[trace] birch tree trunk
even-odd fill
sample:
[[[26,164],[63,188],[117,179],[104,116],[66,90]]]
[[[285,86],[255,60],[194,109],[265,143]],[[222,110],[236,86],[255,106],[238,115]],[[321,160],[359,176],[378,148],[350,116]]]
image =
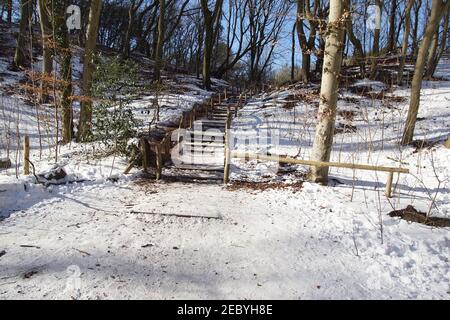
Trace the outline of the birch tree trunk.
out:
[[[403,75],[406,58],[407,54],[409,38],[410,33],[411,21],[411,10],[413,6],[414,2],[414,0],[409,0],[406,7],[405,12],[405,26],[403,35],[402,50],[401,57],[398,74],[397,78],[397,82],[400,86],[401,85],[403,81]]]
[[[445,0],[433,0],[430,15],[427,24],[424,37],[419,49],[412,83],[410,103],[409,109],[405,125],[405,127],[401,143],[402,145],[406,145],[412,142],[414,134],[414,131],[418,113],[420,101],[420,94],[424,72],[426,62],[431,42],[439,25],[440,19],[446,4]]]
[[[343,42],[343,37],[346,18],[344,12],[344,2],[340,0],[330,0],[330,7],[329,20],[327,28],[326,42],[322,75],[320,102],[317,118],[318,118],[312,153],[312,160],[323,161],[329,161],[332,147],[335,124],[338,86],[342,60]],[[326,183],[328,180],[329,167],[312,167],[309,177],[312,182]]]
[[[85,50],[82,83],[82,94],[88,98],[81,103],[80,116],[77,139],[79,141],[85,141],[90,137],[92,118],[92,101],[90,100],[93,74],[94,70],[94,61],[100,15],[102,6],[102,0],[92,0],[89,15],[89,23],[87,28],[86,43]]]

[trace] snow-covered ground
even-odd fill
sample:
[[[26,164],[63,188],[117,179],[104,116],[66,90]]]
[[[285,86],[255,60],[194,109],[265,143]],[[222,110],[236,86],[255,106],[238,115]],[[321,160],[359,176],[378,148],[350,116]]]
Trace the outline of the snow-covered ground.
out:
[[[148,299],[216,299],[229,298],[248,299],[277,298],[298,299],[393,299],[450,299],[450,236],[448,228],[437,229],[392,218],[386,214],[393,210],[405,208],[408,204],[436,216],[450,217],[450,150],[442,147],[442,140],[449,136],[450,80],[424,83],[416,137],[439,141],[435,146],[417,151],[412,147],[400,148],[397,144],[408,105],[407,101],[370,99],[349,91],[342,91],[338,107],[345,112],[339,115],[337,123],[344,123],[343,132],[336,133],[333,160],[405,167],[411,170],[411,175],[402,175],[396,182],[394,198],[388,199],[383,195],[387,174],[333,168],[330,175],[341,183],[326,187],[306,182],[287,188],[261,190],[249,188],[223,187],[219,179],[193,182],[155,181],[141,177],[137,170],[130,176],[122,176],[127,159],[97,156],[88,146],[74,144],[62,147],[60,158],[70,177],[83,182],[45,188],[27,177],[16,178],[14,170],[0,172],[0,244],[0,298],[99,299],[127,298]],[[240,119],[260,119],[257,130],[265,126],[280,130],[280,145],[248,146],[252,150],[308,158],[314,131],[315,98],[290,107],[286,106],[292,95],[305,93],[300,88],[255,98],[242,110]],[[231,179],[287,183],[298,181],[305,168],[296,166],[283,175],[277,175],[264,163],[235,161]],[[46,171],[51,165],[46,156],[35,164],[39,171]],[[440,75],[449,76],[449,60],[439,66]],[[400,87],[392,95],[408,97],[409,90]],[[356,132],[346,131],[349,126],[356,126]],[[243,150],[245,146],[237,144],[236,149]],[[119,179],[115,182],[107,179],[112,176]],[[232,127],[239,128],[239,118]],[[371,86],[367,81],[358,85]],[[380,90],[378,82],[373,90]]]

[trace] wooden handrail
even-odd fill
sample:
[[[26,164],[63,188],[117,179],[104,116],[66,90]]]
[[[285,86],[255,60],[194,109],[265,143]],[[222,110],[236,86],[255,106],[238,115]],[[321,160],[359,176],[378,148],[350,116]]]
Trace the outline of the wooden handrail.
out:
[[[271,161],[282,163],[299,164],[320,167],[333,167],[353,169],[388,172],[389,173],[386,185],[386,190],[385,194],[388,198],[392,198],[393,173],[409,173],[409,169],[392,167],[378,166],[359,164],[347,163],[318,161],[297,159],[287,157],[273,156],[243,152],[228,152],[225,153],[225,161],[224,184],[228,183],[229,179],[230,163],[231,158],[236,158],[253,159]]]
[[[231,155],[232,158],[246,158],[278,162],[283,163],[300,164],[312,166],[323,167],[335,167],[353,169],[367,170],[372,171],[394,172],[403,173],[409,173],[409,169],[392,167],[376,166],[360,164],[345,163],[335,162],[329,162],[309,160],[296,159],[287,157],[273,156],[264,155],[258,154],[254,154],[242,152],[232,152]]]

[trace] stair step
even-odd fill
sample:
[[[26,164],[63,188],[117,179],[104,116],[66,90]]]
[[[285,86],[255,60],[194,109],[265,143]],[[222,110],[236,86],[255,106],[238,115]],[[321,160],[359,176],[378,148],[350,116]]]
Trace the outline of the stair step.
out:
[[[186,134],[190,134],[191,136],[193,135],[199,137],[223,137],[226,135],[222,132],[202,131],[186,131]]]
[[[210,165],[201,165],[183,164],[182,164],[174,166],[178,169],[185,170],[193,170],[212,171],[222,171],[223,173],[224,167],[225,166],[221,166],[215,165],[216,166]]]
[[[195,147],[199,147],[206,148],[204,147],[217,148],[224,148],[224,143],[212,142],[206,142],[202,143],[198,142],[182,142],[182,146],[186,145]]]
[[[183,153],[184,154],[188,154],[188,152],[200,154],[213,154],[217,156],[222,157],[224,156],[224,150],[217,148],[208,148],[202,147],[198,148],[194,147],[191,147],[190,150],[185,150],[184,148],[182,149]]]

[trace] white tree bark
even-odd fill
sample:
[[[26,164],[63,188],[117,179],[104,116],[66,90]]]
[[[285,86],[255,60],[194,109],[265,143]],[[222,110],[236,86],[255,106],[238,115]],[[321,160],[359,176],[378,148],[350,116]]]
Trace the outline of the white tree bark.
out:
[[[340,0],[330,0],[330,6],[329,21],[328,23],[322,75],[320,102],[317,118],[318,118],[312,154],[312,160],[323,161],[329,161],[330,157],[335,125],[337,99],[339,78],[341,68],[344,30],[345,25],[344,2]],[[327,183],[329,167],[312,167],[310,174],[310,180],[314,182]]]

